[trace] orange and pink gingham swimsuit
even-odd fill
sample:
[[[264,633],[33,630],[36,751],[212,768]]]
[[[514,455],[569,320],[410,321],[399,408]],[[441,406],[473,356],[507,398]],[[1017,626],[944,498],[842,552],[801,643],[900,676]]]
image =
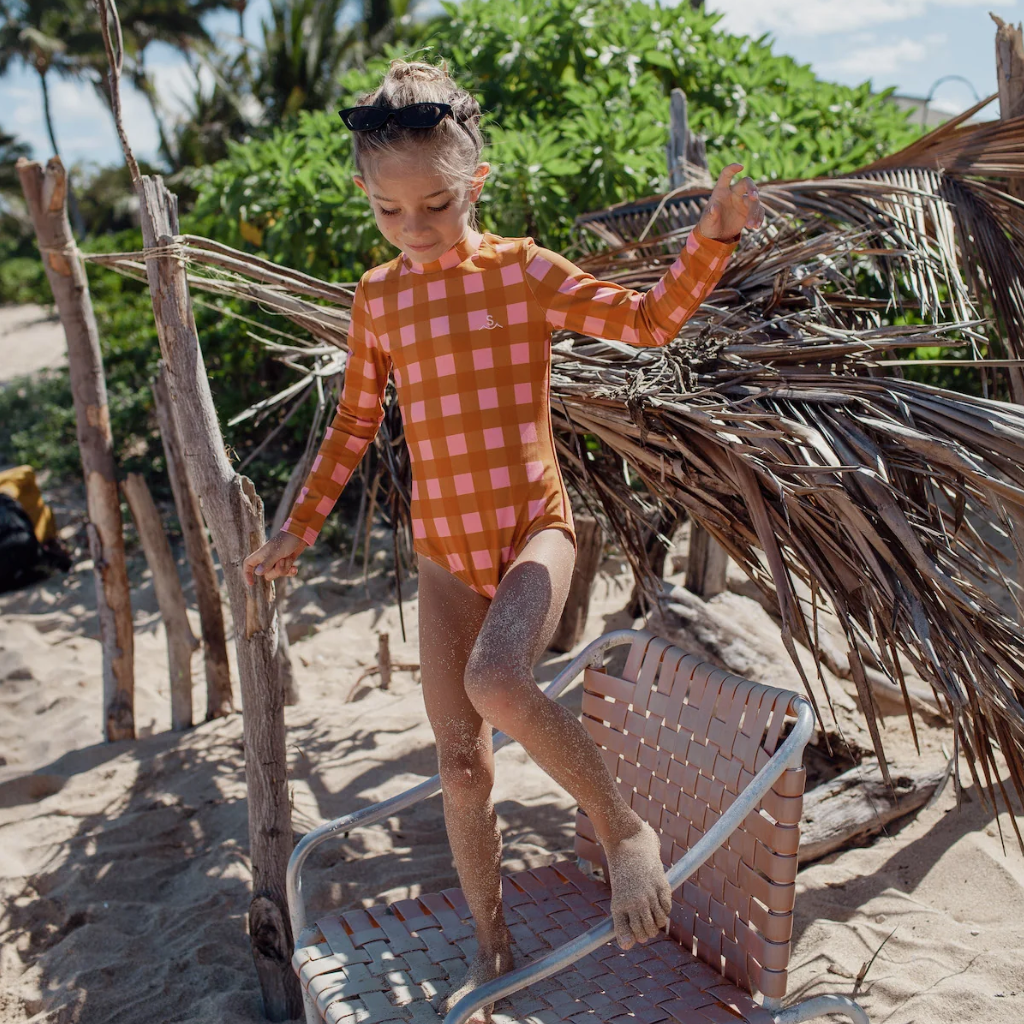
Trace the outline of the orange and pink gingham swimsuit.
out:
[[[412,520],[414,549],[468,584],[474,591],[492,599],[500,580],[529,537],[545,527],[560,527],[576,542],[572,512],[554,446],[550,414],[550,333],[555,327],[638,346],[660,346],[669,342],[718,282],[735,244],[706,239],[694,228],[681,254],[647,294],[594,278],[557,253],[536,245],[532,239],[470,233],[438,259],[421,265],[402,255],[362,275],[354,296],[343,394],[311,471],[283,529],[311,545],[382,422],[384,389],[393,368],[412,468]]]

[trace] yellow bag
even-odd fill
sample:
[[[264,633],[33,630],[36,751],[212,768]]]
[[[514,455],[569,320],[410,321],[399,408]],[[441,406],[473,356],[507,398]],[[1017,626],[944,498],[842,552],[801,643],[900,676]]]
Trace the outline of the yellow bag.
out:
[[[29,465],[24,465],[0,472],[0,490],[17,500],[31,520],[36,538],[42,544],[56,538],[57,533],[55,520],[52,511],[42,498],[33,467]]]

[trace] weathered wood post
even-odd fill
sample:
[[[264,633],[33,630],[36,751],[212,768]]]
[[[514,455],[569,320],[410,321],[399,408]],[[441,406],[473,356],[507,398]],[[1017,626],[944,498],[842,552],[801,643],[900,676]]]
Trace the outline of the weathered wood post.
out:
[[[1000,119],[1004,120],[1024,115],[1024,39],[1020,23],[1015,27],[995,15],[990,14],[997,26],[995,43],[997,70],[997,84],[1000,108]],[[1009,191],[1018,198],[1024,198],[1024,179],[1011,179]]]
[[[174,418],[180,431],[187,475],[200,501],[223,571],[233,617],[242,703],[253,895],[249,910],[249,932],[266,1015],[272,1021],[286,1020],[302,1014],[301,990],[289,964],[293,944],[286,906],[285,872],[293,845],[287,787],[283,694],[277,672],[278,621],[272,586],[261,579],[250,590],[242,576],[242,560],[264,542],[263,505],[250,480],[235,473],[228,461],[204,366],[183,263],[174,255],[174,237],[178,232],[177,202],[160,177],[140,176],[138,183],[148,278]]]
[[[705,143],[703,138],[691,132],[688,125],[687,100],[683,90],[676,88],[671,91],[670,106],[670,138],[667,147],[670,190],[687,184],[711,186],[712,182],[708,170]],[[728,559],[725,549],[694,519],[691,523],[690,545],[687,566],[686,588],[702,597],[709,598],[725,590]]]
[[[274,580],[275,596],[279,620],[279,642],[277,656],[278,678],[284,693],[284,701],[287,706],[297,705],[299,699],[290,652],[290,643],[285,618],[290,580],[284,576]],[[282,528],[315,457],[315,450],[307,444],[307,450],[295,466],[286,485],[273,519],[269,535],[276,535]]]
[[[199,502],[187,476],[179,430],[174,418],[164,365],[161,360],[152,387],[169,477],[194,583],[201,624],[207,692],[206,721],[224,716],[234,711],[221,598],[212,553],[203,523]]]
[[[1024,115],[1024,36],[1021,25],[1008,24],[994,14],[990,14],[997,26],[995,42],[997,73],[997,84],[1000,108],[1000,120]],[[1018,366],[1008,367],[1011,396],[1014,403],[1024,405],[1024,369]],[[1007,191],[1018,199],[1024,199],[1024,178],[1008,180]],[[1012,520],[1018,533],[1024,533],[1024,520],[1016,513],[1011,511]],[[1018,559],[1017,572],[1018,582],[1024,587],[1024,560]],[[1024,621],[1024,615],[1018,612],[1018,617]],[[1018,356],[1022,353],[1008,353]]]
[[[723,592],[726,588],[726,578],[728,562],[728,556],[724,548],[702,527],[695,521],[691,521],[691,528],[685,585],[686,589],[706,599]]]
[[[67,342],[70,377],[87,500],[90,553],[93,559],[102,654],[105,738],[109,741],[135,739],[134,706],[133,626],[109,413],[97,328],[84,267],[73,240],[67,212],[67,177],[59,156],[49,159],[44,173],[39,163],[20,157],[16,166]]]
[[[153,575],[154,588],[167,637],[172,721],[171,730],[182,731],[192,727],[193,721],[191,657],[200,644],[192,632],[188,619],[185,600],[172,551],[151,493],[142,474],[128,473],[122,487],[136,525],[145,555]]]

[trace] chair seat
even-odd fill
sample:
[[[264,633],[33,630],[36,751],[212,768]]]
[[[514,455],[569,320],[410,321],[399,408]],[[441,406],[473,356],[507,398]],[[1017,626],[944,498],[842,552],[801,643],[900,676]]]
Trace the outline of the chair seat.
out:
[[[455,888],[368,909],[326,914],[304,931],[293,959],[293,968],[328,1024],[376,1024],[394,1020],[436,1024],[441,1019],[429,1002],[447,992],[477,948],[470,913],[460,889]],[[495,1024],[626,1023],[667,1024],[772,1024],[772,1016],[745,993],[663,934],[624,953],[613,943],[606,944],[560,972],[496,1003]],[[610,887],[582,873],[573,861],[562,861],[548,867],[503,876],[503,900],[519,966],[576,937],[609,914]]]

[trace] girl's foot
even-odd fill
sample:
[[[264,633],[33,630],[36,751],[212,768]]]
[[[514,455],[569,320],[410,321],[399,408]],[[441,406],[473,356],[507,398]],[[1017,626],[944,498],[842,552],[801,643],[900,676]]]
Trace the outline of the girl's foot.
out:
[[[618,945],[624,950],[628,950],[637,942],[644,942],[656,936],[667,923],[672,904],[671,894],[660,855],[660,840],[649,824],[638,818],[639,828],[633,833],[606,845],[605,850],[610,872],[611,908]]]
[[[464,975],[453,983],[453,987],[449,994],[438,1003],[437,1011],[443,1019],[463,996],[483,984],[511,971],[514,966],[510,935],[503,944],[494,952],[478,951],[467,967]],[[493,1003],[476,1011],[470,1019],[470,1024],[482,1021],[490,1022],[492,1018]]]

